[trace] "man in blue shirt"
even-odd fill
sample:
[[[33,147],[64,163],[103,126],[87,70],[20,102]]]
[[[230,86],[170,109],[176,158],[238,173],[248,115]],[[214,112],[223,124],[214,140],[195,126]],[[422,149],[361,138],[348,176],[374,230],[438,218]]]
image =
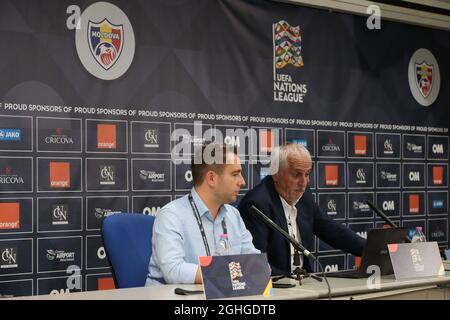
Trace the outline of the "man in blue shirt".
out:
[[[191,166],[194,186],[189,194],[168,204],[161,209],[155,220],[152,243],[153,253],[150,262],[146,285],[176,283],[202,283],[198,260],[199,256],[214,255],[216,244],[219,240],[221,234],[227,234],[231,245],[232,254],[240,254],[261,253],[252,243],[252,237],[241,218],[238,210],[229,204],[235,202],[241,187],[246,184],[242,176],[241,164],[235,149],[212,143],[196,150]]]

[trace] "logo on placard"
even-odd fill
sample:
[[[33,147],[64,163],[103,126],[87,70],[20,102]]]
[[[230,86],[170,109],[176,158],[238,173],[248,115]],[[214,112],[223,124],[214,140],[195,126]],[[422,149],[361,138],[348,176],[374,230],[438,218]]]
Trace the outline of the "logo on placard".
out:
[[[290,74],[284,74],[278,73],[276,71],[284,68],[289,65],[298,68],[304,65],[303,59],[301,55],[302,45],[302,40],[299,26],[291,26],[286,20],[280,20],[272,25],[273,45],[273,63],[274,95],[274,101],[303,103],[307,90],[307,85],[303,83],[295,83]]]
[[[11,129],[3,128],[5,129],[0,129],[0,141],[21,141],[22,134],[21,133],[21,129]]]
[[[18,250],[14,247],[15,248],[1,248],[0,251],[1,256],[0,265],[0,269],[16,268],[18,267],[17,254]]]
[[[367,153],[367,137],[364,135],[355,135],[354,138],[354,151],[355,155],[361,155],[365,156]]]
[[[156,129],[147,129],[144,134],[144,141],[145,139],[144,147],[147,148],[158,148],[159,146],[159,131]]]
[[[115,180],[115,166],[113,165],[100,165],[100,170],[99,168],[100,174],[100,185],[115,185],[116,181]]]
[[[100,149],[116,149],[117,145],[116,134],[116,124],[97,124],[97,148]]]
[[[11,230],[20,229],[20,202],[6,202],[4,203],[0,203],[0,230]]]
[[[411,248],[410,251],[411,258],[414,268],[416,272],[422,272],[425,270],[425,266],[424,266],[422,257],[419,250],[415,248]]]
[[[338,165],[325,165],[325,185],[328,186],[338,186]]]
[[[66,204],[63,204],[59,205],[53,205],[52,208],[52,225],[66,225],[70,222],[68,220],[69,210],[69,206]]]
[[[135,48],[135,42],[133,29],[128,18],[121,9],[114,5],[106,2],[97,2],[88,7],[82,14],[80,18],[80,28],[76,29],[75,33],[76,47],[78,55],[82,63],[86,70],[99,79],[108,80],[112,80],[121,76],[127,71],[131,64],[134,56]]]
[[[50,162],[49,164],[50,184],[50,188],[70,188],[70,163],[68,162]]]
[[[420,207],[420,198],[418,194],[410,194],[409,197],[409,213],[413,214],[418,213],[419,213]]]
[[[246,282],[241,282],[239,279],[243,277],[243,275],[240,263],[233,261],[229,263],[229,269],[232,286],[233,291],[234,290],[244,290],[246,286]]]
[[[422,48],[415,51],[409,62],[408,73],[409,86],[413,96],[418,103],[423,106],[429,106],[434,103],[439,93],[440,87],[440,73],[439,66],[435,57],[429,50]]]

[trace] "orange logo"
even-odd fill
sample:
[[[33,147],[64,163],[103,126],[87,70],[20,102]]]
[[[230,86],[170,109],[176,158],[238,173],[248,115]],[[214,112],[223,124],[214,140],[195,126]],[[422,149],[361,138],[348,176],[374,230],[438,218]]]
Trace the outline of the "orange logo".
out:
[[[108,290],[115,289],[115,285],[114,281],[112,277],[108,277],[106,278],[99,278],[98,281],[98,290]]]
[[[338,186],[338,165],[325,165],[325,184],[328,186]]]
[[[433,166],[433,184],[438,185],[442,185],[443,183],[443,166]]]
[[[20,229],[20,204],[17,202],[14,202],[10,203],[0,203],[0,229],[5,230],[16,229]]]
[[[409,212],[412,213],[419,213],[419,207],[420,199],[418,194],[410,194],[409,197]]]
[[[269,153],[272,149],[273,148],[275,143],[274,138],[275,138],[273,133],[269,130],[262,130],[259,132],[260,136],[260,152],[265,153]]]
[[[364,135],[355,135],[354,138],[354,149],[355,155],[366,155],[367,153],[367,137]]]
[[[53,188],[70,188],[70,163],[68,162],[50,162],[50,187]]]
[[[116,149],[116,124],[97,124],[97,148],[100,149]]]

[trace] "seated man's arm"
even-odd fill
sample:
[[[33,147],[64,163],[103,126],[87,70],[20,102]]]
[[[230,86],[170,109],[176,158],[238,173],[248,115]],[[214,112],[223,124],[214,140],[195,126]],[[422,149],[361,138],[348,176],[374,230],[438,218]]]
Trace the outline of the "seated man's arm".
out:
[[[153,232],[153,236],[155,261],[162,273],[166,283],[192,283],[197,282],[198,278],[197,276],[198,264],[188,263],[185,260],[184,237],[189,235],[182,234],[182,224],[179,218],[174,215],[166,206],[159,213],[155,221]]]
[[[332,219],[317,206],[317,204],[314,204],[314,234],[331,246],[337,249],[339,249],[357,256],[362,256],[363,250],[366,242],[365,239],[356,234],[355,232],[348,228],[340,222]]]

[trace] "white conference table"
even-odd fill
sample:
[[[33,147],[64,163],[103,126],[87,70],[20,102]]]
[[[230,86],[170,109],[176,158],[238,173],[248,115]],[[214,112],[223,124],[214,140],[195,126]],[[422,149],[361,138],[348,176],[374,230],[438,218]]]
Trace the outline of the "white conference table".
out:
[[[394,275],[381,277],[379,288],[371,288],[367,283],[368,279],[356,279],[328,278],[331,288],[331,295],[333,299],[439,299],[450,299],[450,273],[443,276],[411,279],[407,280],[395,280]],[[183,296],[174,294],[174,288],[181,288],[189,290],[202,290],[202,285],[168,285],[134,288],[84,292],[12,298],[13,299],[48,300],[182,300],[205,300],[204,294],[199,294]],[[302,279],[301,287],[295,280],[283,279],[278,282],[297,283],[294,288],[274,288],[271,297],[255,296],[238,297],[234,300],[287,300],[310,299],[328,299],[328,292],[325,281],[319,282],[311,278]]]

